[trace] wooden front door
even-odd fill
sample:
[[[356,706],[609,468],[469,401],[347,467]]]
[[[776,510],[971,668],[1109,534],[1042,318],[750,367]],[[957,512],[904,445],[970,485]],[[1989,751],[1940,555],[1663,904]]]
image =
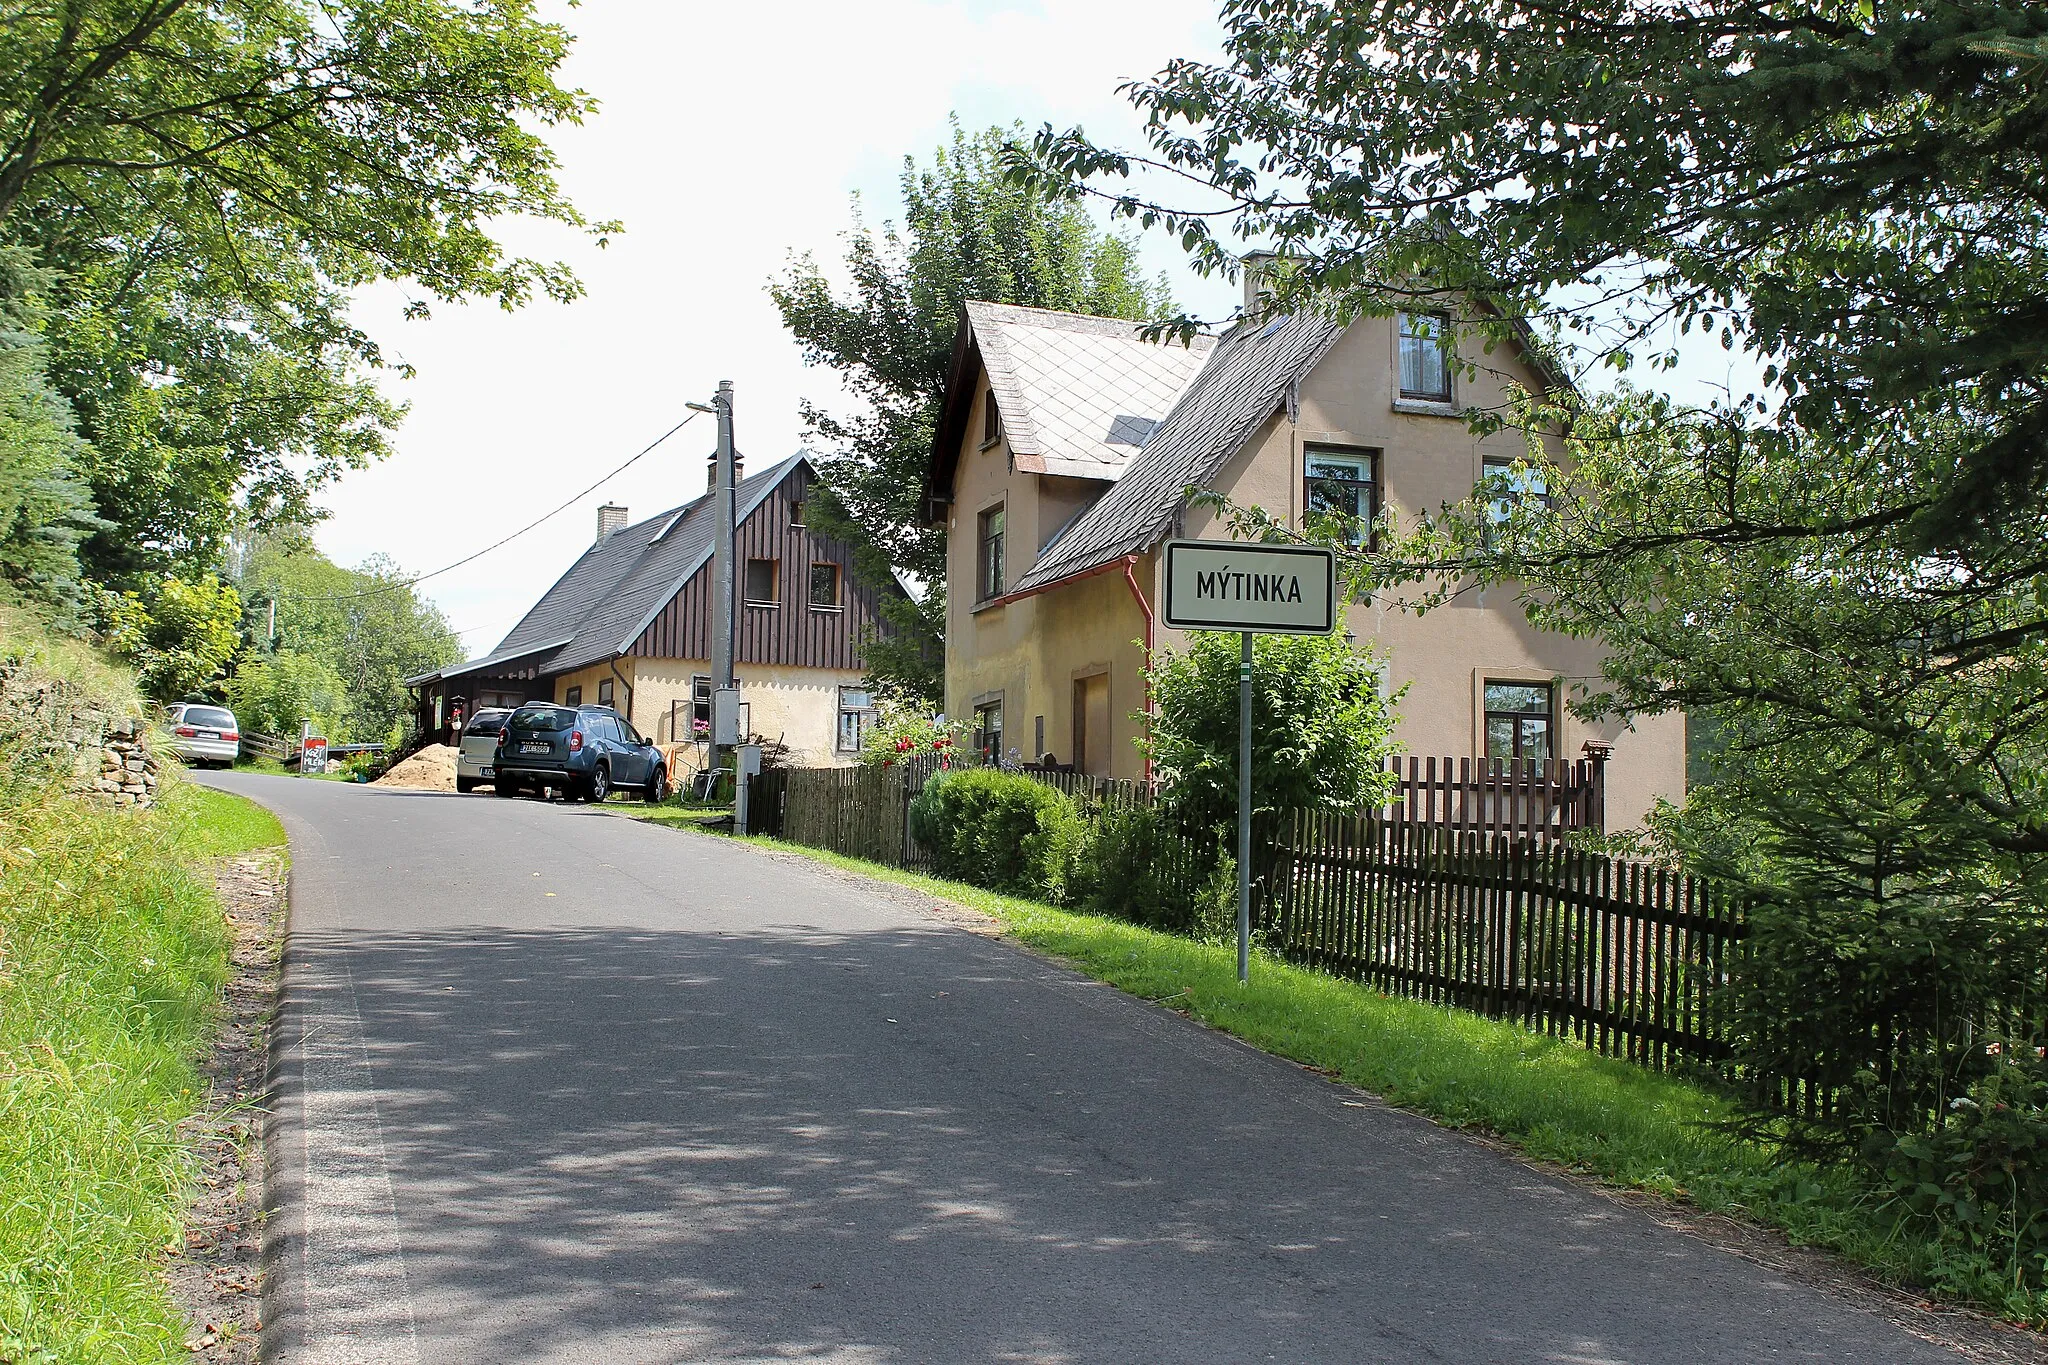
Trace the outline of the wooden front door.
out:
[[[1096,776],[1110,776],[1111,756],[1109,674],[1102,673],[1074,681],[1073,688],[1074,743],[1073,763],[1079,771]]]

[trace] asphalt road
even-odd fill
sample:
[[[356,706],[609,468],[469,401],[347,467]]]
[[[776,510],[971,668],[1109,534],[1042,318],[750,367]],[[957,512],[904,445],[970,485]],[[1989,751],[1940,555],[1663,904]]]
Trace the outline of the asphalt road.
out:
[[[280,1051],[267,1352],[282,1365],[513,1365],[520,1362],[881,1361],[1690,1362],[1954,1360],[1883,1321],[1484,1149],[994,940],[933,919],[903,897],[800,861],[571,807],[228,774],[205,780],[262,800],[285,819],[294,847],[292,926]]]

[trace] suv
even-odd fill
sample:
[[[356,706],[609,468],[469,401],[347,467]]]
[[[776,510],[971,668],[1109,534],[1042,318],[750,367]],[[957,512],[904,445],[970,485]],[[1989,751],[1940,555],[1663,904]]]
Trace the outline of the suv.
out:
[[[501,796],[515,796],[530,787],[537,792],[553,786],[572,799],[603,801],[615,789],[638,790],[648,802],[659,802],[667,796],[666,762],[660,751],[641,737],[623,717],[609,707],[527,703],[511,713],[498,736],[493,761],[495,791]]]
[[[458,792],[468,793],[481,783],[495,782],[495,752],[497,740],[511,711],[504,708],[479,709],[462,729],[459,742],[455,783]]]
[[[212,765],[231,766],[239,755],[239,726],[232,712],[224,708],[207,705],[180,703],[172,708],[167,718],[171,734],[171,748],[180,759],[199,767]]]

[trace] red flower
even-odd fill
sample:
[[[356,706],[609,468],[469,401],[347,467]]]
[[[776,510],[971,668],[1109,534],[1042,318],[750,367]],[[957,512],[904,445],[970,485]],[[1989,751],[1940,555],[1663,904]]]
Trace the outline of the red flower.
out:
[[[897,752],[903,752],[913,747],[913,741],[908,738],[900,738],[896,743],[896,748]]]

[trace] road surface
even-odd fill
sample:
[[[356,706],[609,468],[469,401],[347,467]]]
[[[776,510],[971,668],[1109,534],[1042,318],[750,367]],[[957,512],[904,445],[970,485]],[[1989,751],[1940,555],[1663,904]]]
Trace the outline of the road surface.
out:
[[[273,1267],[266,1300],[268,1356],[282,1365],[513,1365],[525,1362],[1243,1362],[1930,1362],[1956,1359],[1883,1321],[1576,1188],[993,939],[930,917],[907,896],[792,858],[569,806],[233,774],[204,779],[276,809],[293,839],[293,893],[273,1149]]]

